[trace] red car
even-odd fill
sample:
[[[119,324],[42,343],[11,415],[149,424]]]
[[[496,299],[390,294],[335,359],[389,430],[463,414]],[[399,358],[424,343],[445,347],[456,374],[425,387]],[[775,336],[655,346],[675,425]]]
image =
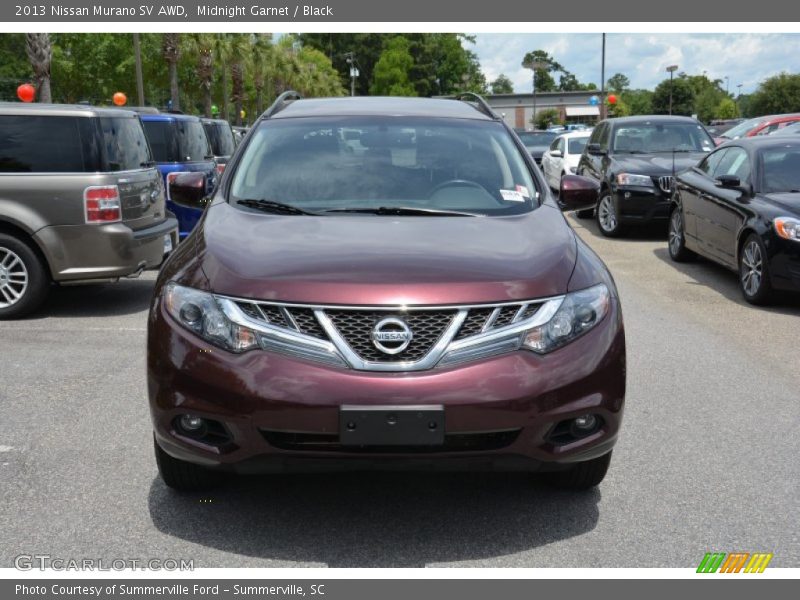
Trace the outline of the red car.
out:
[[[800,122],[800,113],[792,113],[794,114],[770,115],[762,116],[747,120],[726,131],[722,135],[715,137],[715,141],[718,145],[727,141],[737,139],[744,137],[751,137],[770,134],[796,122]]]
[[[289,93],[265,113],[232,158],[198,226],[160,272],[150,313],[148,333],[148,381],[157,463],[167,486],[194,490],[214,482],[221,472],[275,472],[284,470],[425,468],[548,471],[556,483],[576,490],[598,485],[605,475],[620,428],[625,397],[625,341],[620,303],[610,272],[569,226],[560,210],[592,207],[599,191],[593,181],[566,175],[559,207],[519,139],[482,100],[382,98],[300,99]],[[193,173],[172,181],[172,199],[195,206],[205,203]]]

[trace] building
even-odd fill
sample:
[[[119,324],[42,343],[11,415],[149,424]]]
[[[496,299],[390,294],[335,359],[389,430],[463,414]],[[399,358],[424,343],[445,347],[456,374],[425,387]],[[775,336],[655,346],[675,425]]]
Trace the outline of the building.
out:
[[[600,90],[588,90],[586,91],[570,91],[542,92],[536,94],[536,113],[538,114],[545,110],[556,109],[559,113],[559,121],[566,123],[582,123],[590,125],[596,124],[600,118],[600,107],[591,105],[589,101],[592,96],[600,96]],[[487,95],[485,98],[494,111],[502,115],[508,125],[515,128],[532,128],[533,103],[534,99],[532,93],[514,93],[510,94]]]

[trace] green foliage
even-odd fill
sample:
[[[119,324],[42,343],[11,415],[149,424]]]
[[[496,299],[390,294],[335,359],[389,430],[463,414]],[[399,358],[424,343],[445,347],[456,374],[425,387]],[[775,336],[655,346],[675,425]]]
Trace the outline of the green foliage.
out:
[[[537,129],[545,129],[552,125],[561,124],[559,117],[559,110],[552,108],[543,110],[537,112],[535,119],[532,121]]]
[[[737,106],[733,99],[727,97],[722,99],[716,108],[715,117],[719,119],[733,119],[739,117],[739,111]]]
[[[689,116],[693,114],[695,97],[692,86],[686,78],[676,77],[671,83],[669,79],[666,79],[657,85],[654,91],[652,99],[652,109],[654,114],[669,114],[670,98],[670,92],[672,89],[672,114]]]
[[[399,96],[417,96],[415,86],[409,81],[409,73],[413,66],[414,60],[409,51],[410,44],[405,37],[398,36],[390,39],[375,66],[373,74],[373,82],[369,92],[374,95]]]
[[[545,68],[539,68],[534,71],[533,82],[537,92],[544,92],[555,91],[557,86],[554,78],[550,72],[556,72],[561,70],[561,66],[544,50],[534,50],[526,54],[523,59],[523,63],[545,63],[549,66]]]
[[[512,81],[505,75],[501,73],[490,85],[491,90],[492,94],[510,94],[514,92],[513,85]]]
[[[794,74],[784,72],[763,81],[749,99],[749,113],[754,116],[785,113],[800,112],[800,73]]]
[[[629,88],[630,84],[630,81],[628,77],[621,73],[616,73],[608,79],[607,84],[608,89],[616,93],[616,94],[620,94]]]
[[[620,94],[620,99],[628,108],[630,115],[642,115],[653,114],[653,92],[649,90],[638,89],[636,90],[626,90]]]

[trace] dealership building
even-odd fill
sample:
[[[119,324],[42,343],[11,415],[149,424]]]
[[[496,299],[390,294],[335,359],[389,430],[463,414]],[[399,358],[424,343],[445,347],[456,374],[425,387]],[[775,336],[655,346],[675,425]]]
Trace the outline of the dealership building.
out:
[[[535,94],[536,115],[545,110],[554,109],[558,111],[560,121],[567,123],[582,123],[590,125],[596,124],[600,118],[600,107],[591,105],[590,97],[600,95],[599,89],[586,91],[571,91],[543,92]],[[488,95],[485,98],[494,111],[501,115],[507,124],[515,128],[532,128],[531,122],[534,111],[534,97],[532,93],[515,93],[507,94]]]

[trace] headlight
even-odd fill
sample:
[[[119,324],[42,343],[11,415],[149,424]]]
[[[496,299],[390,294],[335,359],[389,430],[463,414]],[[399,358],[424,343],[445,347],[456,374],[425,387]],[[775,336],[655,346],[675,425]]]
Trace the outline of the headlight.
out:
[[[625,173],[619,173],[616,178],[617,185],[628,186],[653,187],[653,180],[649,176]]]
[[[789,217],[779,217],[774,219],[774,226],[778,235],[783,238],[796,241],[800,241],[800,219]]]
[[[598,324],[608,312],[610,300],[610,294],[606,284],[600,284],[593,287],[567,294],[558,310],[548,322],[528,331],[523,338],[523,346],[538,353],[546,353],[558,348],[580,336]]]
[[[165,287],[164,298],[165,307],[171,316],[183,326],[205,340],[221,348],[234,352],[243,352],[259,347],[255,333],[251,330],[231,322],[220,309],[219,305],[211,294],[169,282]]]

